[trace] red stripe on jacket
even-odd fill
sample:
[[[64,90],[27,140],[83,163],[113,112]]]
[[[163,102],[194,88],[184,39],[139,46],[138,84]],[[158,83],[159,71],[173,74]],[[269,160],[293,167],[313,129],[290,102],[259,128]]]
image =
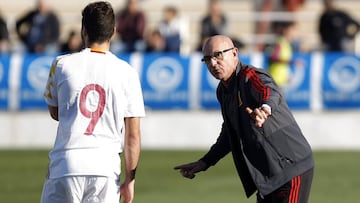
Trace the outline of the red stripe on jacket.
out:
[[[261,80],[255,69],[244,68],[243,70],[242,68],[241,74],[248,78],[248,79],[253,85],[254,90],[259,94],[261,95],[261,99],[266,100],[268,100],[270,97],[270,88],[265,85]]]

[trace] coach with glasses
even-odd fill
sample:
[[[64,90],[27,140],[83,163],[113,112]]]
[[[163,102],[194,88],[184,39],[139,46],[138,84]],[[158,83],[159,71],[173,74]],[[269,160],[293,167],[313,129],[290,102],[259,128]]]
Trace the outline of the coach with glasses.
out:
[[[276,84],[270,74],[265,71],[239,62],[238,51],[229,37],[221,35],[210,37],[203,45],[203,57],[202,61],[206,64],[209,71],[216,79],[220,80],[216,94],[221,107],[223,120],[221,132],[216,142],[204,156],[197,161],[175,167],[184,177],[192,179],[199,171],[206,171],[209,167],[214,165],[231,151],[234,162],[248,198],[257,191],[257,203],[304,203],[308,202],[313,174],[314,162],[311,148],[302,133],[286,102],[281,90]]]

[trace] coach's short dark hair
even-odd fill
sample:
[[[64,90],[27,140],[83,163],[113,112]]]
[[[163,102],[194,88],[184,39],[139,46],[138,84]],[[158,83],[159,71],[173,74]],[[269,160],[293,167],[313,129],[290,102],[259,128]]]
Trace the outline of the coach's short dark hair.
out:
[[[99,42],[100,43],[104,42],[108,40],[112,37],[115,25],[115,18],[114,11],[110,3],[102,1],[90,3],[83,9],[82,14],[82,23],[83,29],[85,29],[87,33],[89,43]]]

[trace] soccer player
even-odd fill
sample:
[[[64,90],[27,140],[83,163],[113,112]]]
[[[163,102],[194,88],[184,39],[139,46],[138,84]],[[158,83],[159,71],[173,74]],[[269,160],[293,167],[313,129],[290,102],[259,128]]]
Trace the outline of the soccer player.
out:
[[[265,71],[239,62],[238,52],[229,36],[217,35],[208,39],[203,46],[203,61],[212,75],[220,81],[217,90],[217,97],[221,106],[223,121],[221,132],[216,142],[204,156],[197,161],[175,167],[185,178],[194,178],[197,173],[205,170],[214,165],[228,153],[232,153],[233,160],[248,198],[257,191],[257,203],[307,203],[312,182],[314,162],[311,148],[302,133],[285,100],[280,88],[276,84],[270,74]]]
[[[134,196],[135,173],[140,153],[140,117],[145,116],[144,103],[139,78],[136,70],[127,63],[119,59],[109,51],[110,41],[115,31],[115,21],[113,8],[108,2],[95,2],[87,5],[82,12],[82,28],[81,32],[86,48],[79,52],[58,57],[52,64],[44,96],[47,103],[51,117],[55,120],[59,121],[55,143],[49,154],[50,161],[49,168],[49,173],[44,185],[41,203],[80,203],[95,202],[118,203],[121,196],[125,203],[132,203]],[[125,179],[120,188],[120,155],[123,151],[124,155],[125,169]]]

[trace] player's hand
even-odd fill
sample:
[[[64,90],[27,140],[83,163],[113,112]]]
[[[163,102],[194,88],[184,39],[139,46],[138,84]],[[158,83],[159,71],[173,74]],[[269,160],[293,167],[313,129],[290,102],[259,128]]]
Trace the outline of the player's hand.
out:
[[[254,110],[250,109],[252,108],[246,107],[246,111],[255,122],[256,126],[258,127],[262,127],[262,126],[266,120],[271,114],[271,112],[268,108],[264,107],[256,108]]]
[[[205,170],[207,166],[205,162],[203,161],[197,161],[195,162],[194,162],[177,166],[174,167],[175,170],[179,170],[182,176],[187,178],[192,179],[195,177],[195,174],[201,171],[203,171]]]
[[[130,180],[132,181],[126,181],[121,185],[120,190],[120,197],[123,201],[123,203],[132,203],[134,198],[134,190],[135,180]]]

